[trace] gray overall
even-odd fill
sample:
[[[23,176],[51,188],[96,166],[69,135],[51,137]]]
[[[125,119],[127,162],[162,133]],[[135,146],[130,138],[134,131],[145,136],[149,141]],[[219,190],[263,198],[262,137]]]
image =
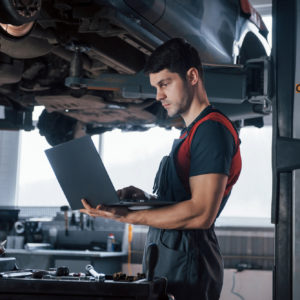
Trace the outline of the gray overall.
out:
[[[145,251],[150,243],[158,244],[159,256],[154,276],[161,277],[166,277],[168,280],[168,293],[173,294],[176,300],[215,300],[219,299],[222,287],[223,279],[223,263],[213,225],[210,229],[204,230],[200,229],[190,230],[167,230],[150,227],[148,233],[145,246]],[[178,202],[190,199],[191,195],[187,192],[177,174],[175,162],[175,155],[180,145],[184,139],[177,139],[174,142],[170,155],[163,158],[156,176],[154,188],[160,200]]]

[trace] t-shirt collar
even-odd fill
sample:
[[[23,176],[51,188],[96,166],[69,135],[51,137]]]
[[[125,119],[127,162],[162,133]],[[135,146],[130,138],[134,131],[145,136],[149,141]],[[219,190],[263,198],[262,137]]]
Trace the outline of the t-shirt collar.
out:
[[[201,111],[199,115],[193,120],[191,124],[188,124],[190,125],[186,127],[181,131],[181,135],[182,135],[187,132],[188,133],[196,122],[203,118],[212,108],[212,105],[208,105],[205,109]]]

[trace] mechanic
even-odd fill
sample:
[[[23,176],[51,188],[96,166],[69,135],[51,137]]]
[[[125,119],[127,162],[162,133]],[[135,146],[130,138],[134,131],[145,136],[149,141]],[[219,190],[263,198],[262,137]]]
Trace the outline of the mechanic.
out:
[[[237,132],[227,117],[209,104],[203,81],[203,71],[201,61],[197,52],[191,45],[181,38],[176,38],[168,41],[156,49],[149,58],[145,68],[145,73],[149,75],[151,85],[155,87],[157,91],[156,98],[167,111],[169,117],[178,115],[182,117],[186,125],[179,139],[175,140],[170,155],[163,158],[156,176],[154,186],[154,192],[157,196],[149,195],[143,191],[133,186],[127,187],[118,191],[119,198],[147,198],[151,197],[166,201],[174,201],[172,205],[145,210],[131,211],[125,208],[111,208],[103,206],[91,207],[86,200],[82,199],[84,207],[81,211],[91,216],[108,218],[127,223],[149,226],[145,249],[149,244],[154,243],[158,245],[159,257],[155,270],[155,276],[163,276],[168,278],[168,292],[174,295],[176,300],[198,299],[205,300],[212,300],[219,299],[223,281],[223,262],[218,243],[214,230],[214,223],[224,207],[234,184],[238,179],[241,168],[241,158],[239,148],[240,143]]]

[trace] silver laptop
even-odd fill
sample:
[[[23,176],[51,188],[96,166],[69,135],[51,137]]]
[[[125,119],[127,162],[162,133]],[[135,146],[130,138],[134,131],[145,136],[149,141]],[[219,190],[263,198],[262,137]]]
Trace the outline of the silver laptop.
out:
[[[52,148],[45,150],[46,155],[50,163],[58,181],[67,199],[72,210],[75,210],[83,208],[81,201],[82,198],[86,199],[91,206],[95,207],[99,204],[103,204],[109,206],[124,206],[133,209],[142,209],[173,204],[175,202],[166,202],[154,200],[130,200],[132,199],[120,200],[106,170],[99,154],[90,136],[84,136],[84,137],[72,140],[68,142],[60,144]]]

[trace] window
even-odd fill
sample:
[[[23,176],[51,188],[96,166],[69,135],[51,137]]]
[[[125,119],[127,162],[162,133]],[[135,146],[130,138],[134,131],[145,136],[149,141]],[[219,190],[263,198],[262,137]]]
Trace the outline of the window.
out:
[[[179,137],[179,130],[174,129],[170,130],[163,129],[163,128],[156,127],[144,132],[122,132],[118,130],[104,134],[103,143],[103,150],[102,154],[103,160],[113,183],[116,189],[131,185],[133,185],[142,189],[149,193],[152,193],[153,182],[161,159],[165,155],[169,154],[172,144],[174,139]]]
[[[113,183],[116,189],[131,185],[134,185],[152,194],[153,181],[162,157],[170,152],[173,140],[179,136],[179,130],[168,130],[156,127],[144,132],[123,132],[116,130],[104,134],[101,142],[103,146],[101,155]],[[266,126],[262,128],[248,127],[242,128],[240,134],[241,142],[241,152],[243,163],[242,171],[238,182],[234,187],[230,197],[221,217],[251,217],[270,218],[272,186],[271,152],[272,130],[271,126]],[[21,137],[19,179],[17,204],[21,206],[57,206],[68,204],[45,155],[44,150],[50,147],[44,138],[39,135],[38,130],[28,132],[22,132]],[[99,143],[99,136],[93,137],[96,147]]]
[[[233,189],[227,204],[222,213],[222,217],[257,217],[270,219],[271,213],[272,183],[272,170],[271,161],[272,139],[272,126],[264,126],[263,128],[247,127],[242,128],[240,132],[241,145],[240,148],[242,159],[242,169],[239,180],[233,188]]]

